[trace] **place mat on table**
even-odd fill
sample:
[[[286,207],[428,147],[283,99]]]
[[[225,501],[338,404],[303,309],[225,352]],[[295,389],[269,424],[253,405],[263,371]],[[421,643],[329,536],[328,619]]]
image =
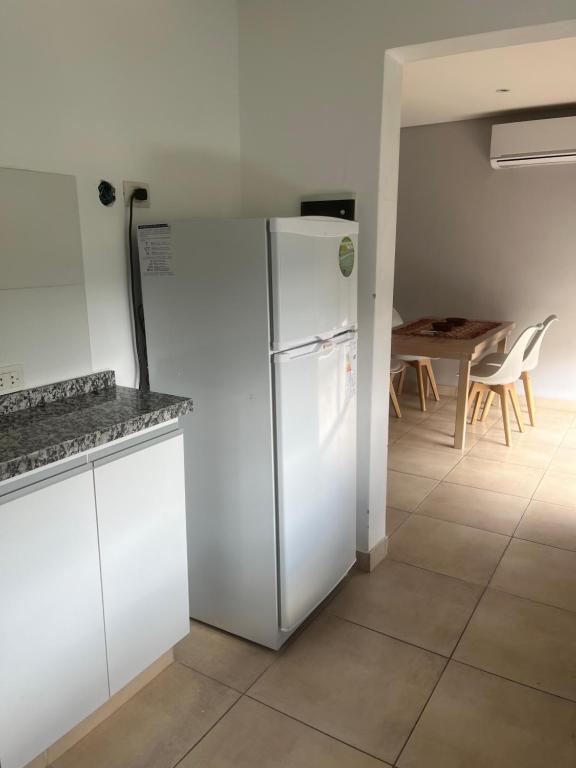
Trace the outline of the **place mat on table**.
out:
[[[468,340],[473,339],[482,335],[500,326],[500,322],[472,320],[467,320],[465,324],[459,326],[455,326],[449,331],[435,331],[433,337],[442,338]],[[429,332],[434,330],[432,324],[443,320],[436,318],[424,318],[398,328],[394,328],[392,332],[396,335],[409,336],[430,336]]]

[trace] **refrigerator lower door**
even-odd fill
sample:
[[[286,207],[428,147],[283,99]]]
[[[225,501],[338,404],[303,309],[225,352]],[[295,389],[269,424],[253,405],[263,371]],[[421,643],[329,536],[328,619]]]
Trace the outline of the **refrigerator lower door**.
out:
[[[280,626],[285,632],[293,629],[324,599],[343,577],[355,562],[356,471],[356,333],[350,334],[274,355],[275,374],[279,567],[280,573]]]

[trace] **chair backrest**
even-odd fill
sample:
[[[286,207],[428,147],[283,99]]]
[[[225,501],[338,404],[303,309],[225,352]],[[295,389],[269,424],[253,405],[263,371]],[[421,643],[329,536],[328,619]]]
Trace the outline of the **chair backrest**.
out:
[[[393,308],[392,313],[392,328],[402,325],[404,321],[398,312],[395,308]]]
[[[558,315],[552,314],[545,319],[541,325],[541,329],[534,334],[524,354],[524,361],[522,367],[522,371],[530,371],[537,367],[539,359],[539,354],[544,336],[551,324],[558,320]]]
[[[542,330],[542,324],[538,324],[527,328],[519,335],[500,367],[490,379],[491,383],[498,384],[507,384],[516,381],[520,376],[522,372],[525,352],[531,340],[536,332]]]

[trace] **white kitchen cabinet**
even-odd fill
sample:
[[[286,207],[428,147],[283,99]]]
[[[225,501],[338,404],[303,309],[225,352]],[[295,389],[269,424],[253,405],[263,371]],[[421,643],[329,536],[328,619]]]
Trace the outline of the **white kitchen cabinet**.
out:
[[[91,466],[85,466],[0,498],[0,763],[3,768],[19,768],[53,743],[81,720],[106,701],[109,695],[95,504]]]
[[[184,480],[183,440],[180,431],[170,434],[94,462],[94,478],[99,533],[102,583],[111,695],[117,691],[169,649],[189,631],[186,526]]]

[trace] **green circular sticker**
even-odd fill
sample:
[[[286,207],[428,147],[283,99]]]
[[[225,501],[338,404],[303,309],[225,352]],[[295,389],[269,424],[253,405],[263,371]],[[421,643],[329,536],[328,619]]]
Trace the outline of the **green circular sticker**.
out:
[[[354,245],[350,237],[346,236],[341,241],[339,252],[339,264],[341,272],[345,277],[349,277],[353,271],[355,254]]]

